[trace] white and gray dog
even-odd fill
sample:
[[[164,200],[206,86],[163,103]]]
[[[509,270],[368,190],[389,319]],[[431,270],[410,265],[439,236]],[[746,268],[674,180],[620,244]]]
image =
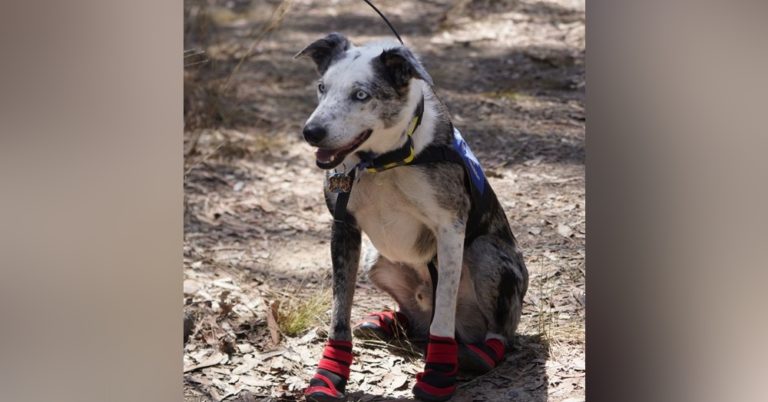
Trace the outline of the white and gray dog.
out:
[[[342,35],[333,33],[307,46],[296,57],[309,56],[315,63],[321,77],[317,84],[318,105],[302,129],[305,140],[316,149],[316,165],[326,170],[325,197],[334,219],[332,230],[333,302],[329,339],[316,372],[304,394],[311,401],[337,401],[346,399],[345,388],[352,359],[351,309],[361,251],[361,232],[365,232],[377,251],[365,263],[370,280],[399,304],[399,311],[374,312],[354,328],[355,336],[375,336],[389,340],[400,334],[427,341],[425,370],[418,375],[413,391],[420,400],[443,401],[453,396],[458,369],[486,372],[500,363],[517,327],[528,282],[528,273],[505,215],[476,158],[452,124],[444,104],[435,96],[430,75],[407,48],[393,41],[354,46]]]

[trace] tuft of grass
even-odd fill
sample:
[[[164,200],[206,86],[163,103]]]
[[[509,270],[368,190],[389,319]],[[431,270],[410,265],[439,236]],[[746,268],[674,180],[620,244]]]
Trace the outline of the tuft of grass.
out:
[[[540,299],[531,315],[532,321],[527,327],[543,340],[551,344],[574,342],[583,343],[585,338],[585,333],[582,316],[575,315],[568,319],[558,319],[558,313],[552,304],[556,294],[559,283],[551,278],[547,279],[545,274],[532,276],[530,290]],[[573,269],[570,273],[566,267],[560,271],[572,278],[578,275],[583,275],[582,269]],[[541,262],[539,272],[545,272]]]
[[[314,293],[305,297],[296,296],[287,298],[281,301],[277,319],[278,325],[281,331],[284,335],[292,337],[301,335],[305,333],[310,329],[323,321],[331,305],[331,295],[329,290],[322,290]]]
[[[554,283],[551,283],[545,279],[541,273],[539,276],[534,279],[531,287],[535,290],[540,300],[537,307],[535,326],[537,327],[538,333],[544,340],[551,341],[555,324],[555,315],[550,304],[554,293]],[[538,272],[544,273],[543,264],[540,260]]]

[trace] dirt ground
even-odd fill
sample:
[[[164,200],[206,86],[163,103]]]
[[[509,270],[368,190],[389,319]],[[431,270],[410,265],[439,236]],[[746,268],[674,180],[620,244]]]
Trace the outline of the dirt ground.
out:
[[[311,376],[321,351],[329,312],[330,258],[330,217],[322,198],[322,171],[315,167],[313,152],[300,138],[301,126],[315,106],[313,63],[291,57],[306,44],[334,30],[358,43],[390,35],[382,20],[360,0],[314,1],[186,0],[185,5],[185,199],[184,292],[185,319],[184,376],[185,401],[225,401],[297,400]],[[375,2],[397,27],[407,44],[421,57],[458,126],[483,165],[509,219],[531,274],[519,334],[512,351],[498,369],[478,378],[463,378],[453,401],[581,401],[585,394],[585,147],[584,0],[536,0],[413,1],[380,0]],[[424,362],[404,344],[388,348],[376,342],[355,341],[355,361],[347,388],[353,401],[411,400],[411,387]],[[393,301],[360,276],[352,320],[360,319],[366,312],[396,307]],[[297,306],[314,312],[307,328],[292,336],[274,322]]]

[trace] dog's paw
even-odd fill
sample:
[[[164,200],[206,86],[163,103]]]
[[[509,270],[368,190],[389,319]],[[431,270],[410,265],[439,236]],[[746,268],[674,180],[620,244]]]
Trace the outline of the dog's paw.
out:
[[[480,374],[485,373],[495,368],[504,358],[505,348],[504,344],[499,339],[489,339],[488,341],[472,344],[459,344],[458,353],[458,358],[459,366],[461,370]]]
[[[456,370],[452,373],[446,373],[435,370],[425,369],[427,371],[417,374],[417,382],[413,389],[413,393],[415,397],[421,400],[429,402],[439,402],[446,401],[452,397],[456,390]]]
[[[458,364],[457,357],[458,347],[456,342],[453,338],[441,337],[437,337],[431,335],[428,342],[425,370],[424,372],[417,374],[417,382],[413,389],[414,396],[421,400],[429,402],[441,402],[450,399],[456,391],[456,378],[458,371]]]
[[[312,402],[331,402],[346,401],[347,398],[344,390],[346,383],[346,379],[335,373],[324,369],[319,368],[310,382],[309,386],[304,393],[306,400]]]
[[[304,394],[306,402],[342,402],[347,401],[347,395],[338,391],[334,392],[334,391],[326,387],[308,387]]]
[[[363,339],[370,339],[379,340],[387,342],[397,338],[406,338],[407,318],[402,313],[389,311],[371,313],[353,328],[353,334],[356,338]]]
[[[323,354],[315,374],[310,381],[309,386],[304,393],[306,401],[315,402],[331,402],[346,401],[347,397],[344,391],[350,372],[349,366],[352,364],[352,342],[344,341],[329,340],[324,349]]]

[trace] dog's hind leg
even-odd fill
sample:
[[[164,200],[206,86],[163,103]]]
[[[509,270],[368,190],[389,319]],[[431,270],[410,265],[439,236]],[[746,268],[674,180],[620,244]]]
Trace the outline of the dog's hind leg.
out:
[[[352,341],[350,323],[351,310],[356,281],[356,274],[358,269],[361,243],[361,230],[350,223],[334,222],[332,230],[331,250],[333,273],[333,297],[331,325],[329,338],[315,374],[305,392],[306,400],[311,401],[339,401],[345,399],[345,387],[349,377],[352,360]]]
[[[425,265],[420,271],[406,264],[395,263],[380,255],[376,252],[372,252],[370,256],[366,255],[366,269],[368,277],[375,286],[390,295],[398,305],[400,311],[374,313],[365,318],[363,322],[355,327],[355,336],[364,338],[372,336],[384,340],[389,340],[397,336],[401,327],[411,339],[426,339],[428,332],[432,306],[432,289],[428,277],[423,276],[427,270]]]
[[[498,338],[502,337],[510,341],[520,321],[523,299],[528,287],[528,273],[521,254],[517,251],[516,246],[491,235],[478,237],[467,250],[467,258],[474,281],[481,310],[489,324],[489,333]]]
[[[474,282],[478,305],[489,326],[485,341],[471,344],[461,351],[462,368],[483,372],[490,370],[503,359],[506,346],[512,339],[521,317],[523,298],[527,290],[528,282],[528,273],[521,255],[516,249],[513,243],[506,242],[497,237],[488,235],[477,238],[466,250],[465,255]]]

